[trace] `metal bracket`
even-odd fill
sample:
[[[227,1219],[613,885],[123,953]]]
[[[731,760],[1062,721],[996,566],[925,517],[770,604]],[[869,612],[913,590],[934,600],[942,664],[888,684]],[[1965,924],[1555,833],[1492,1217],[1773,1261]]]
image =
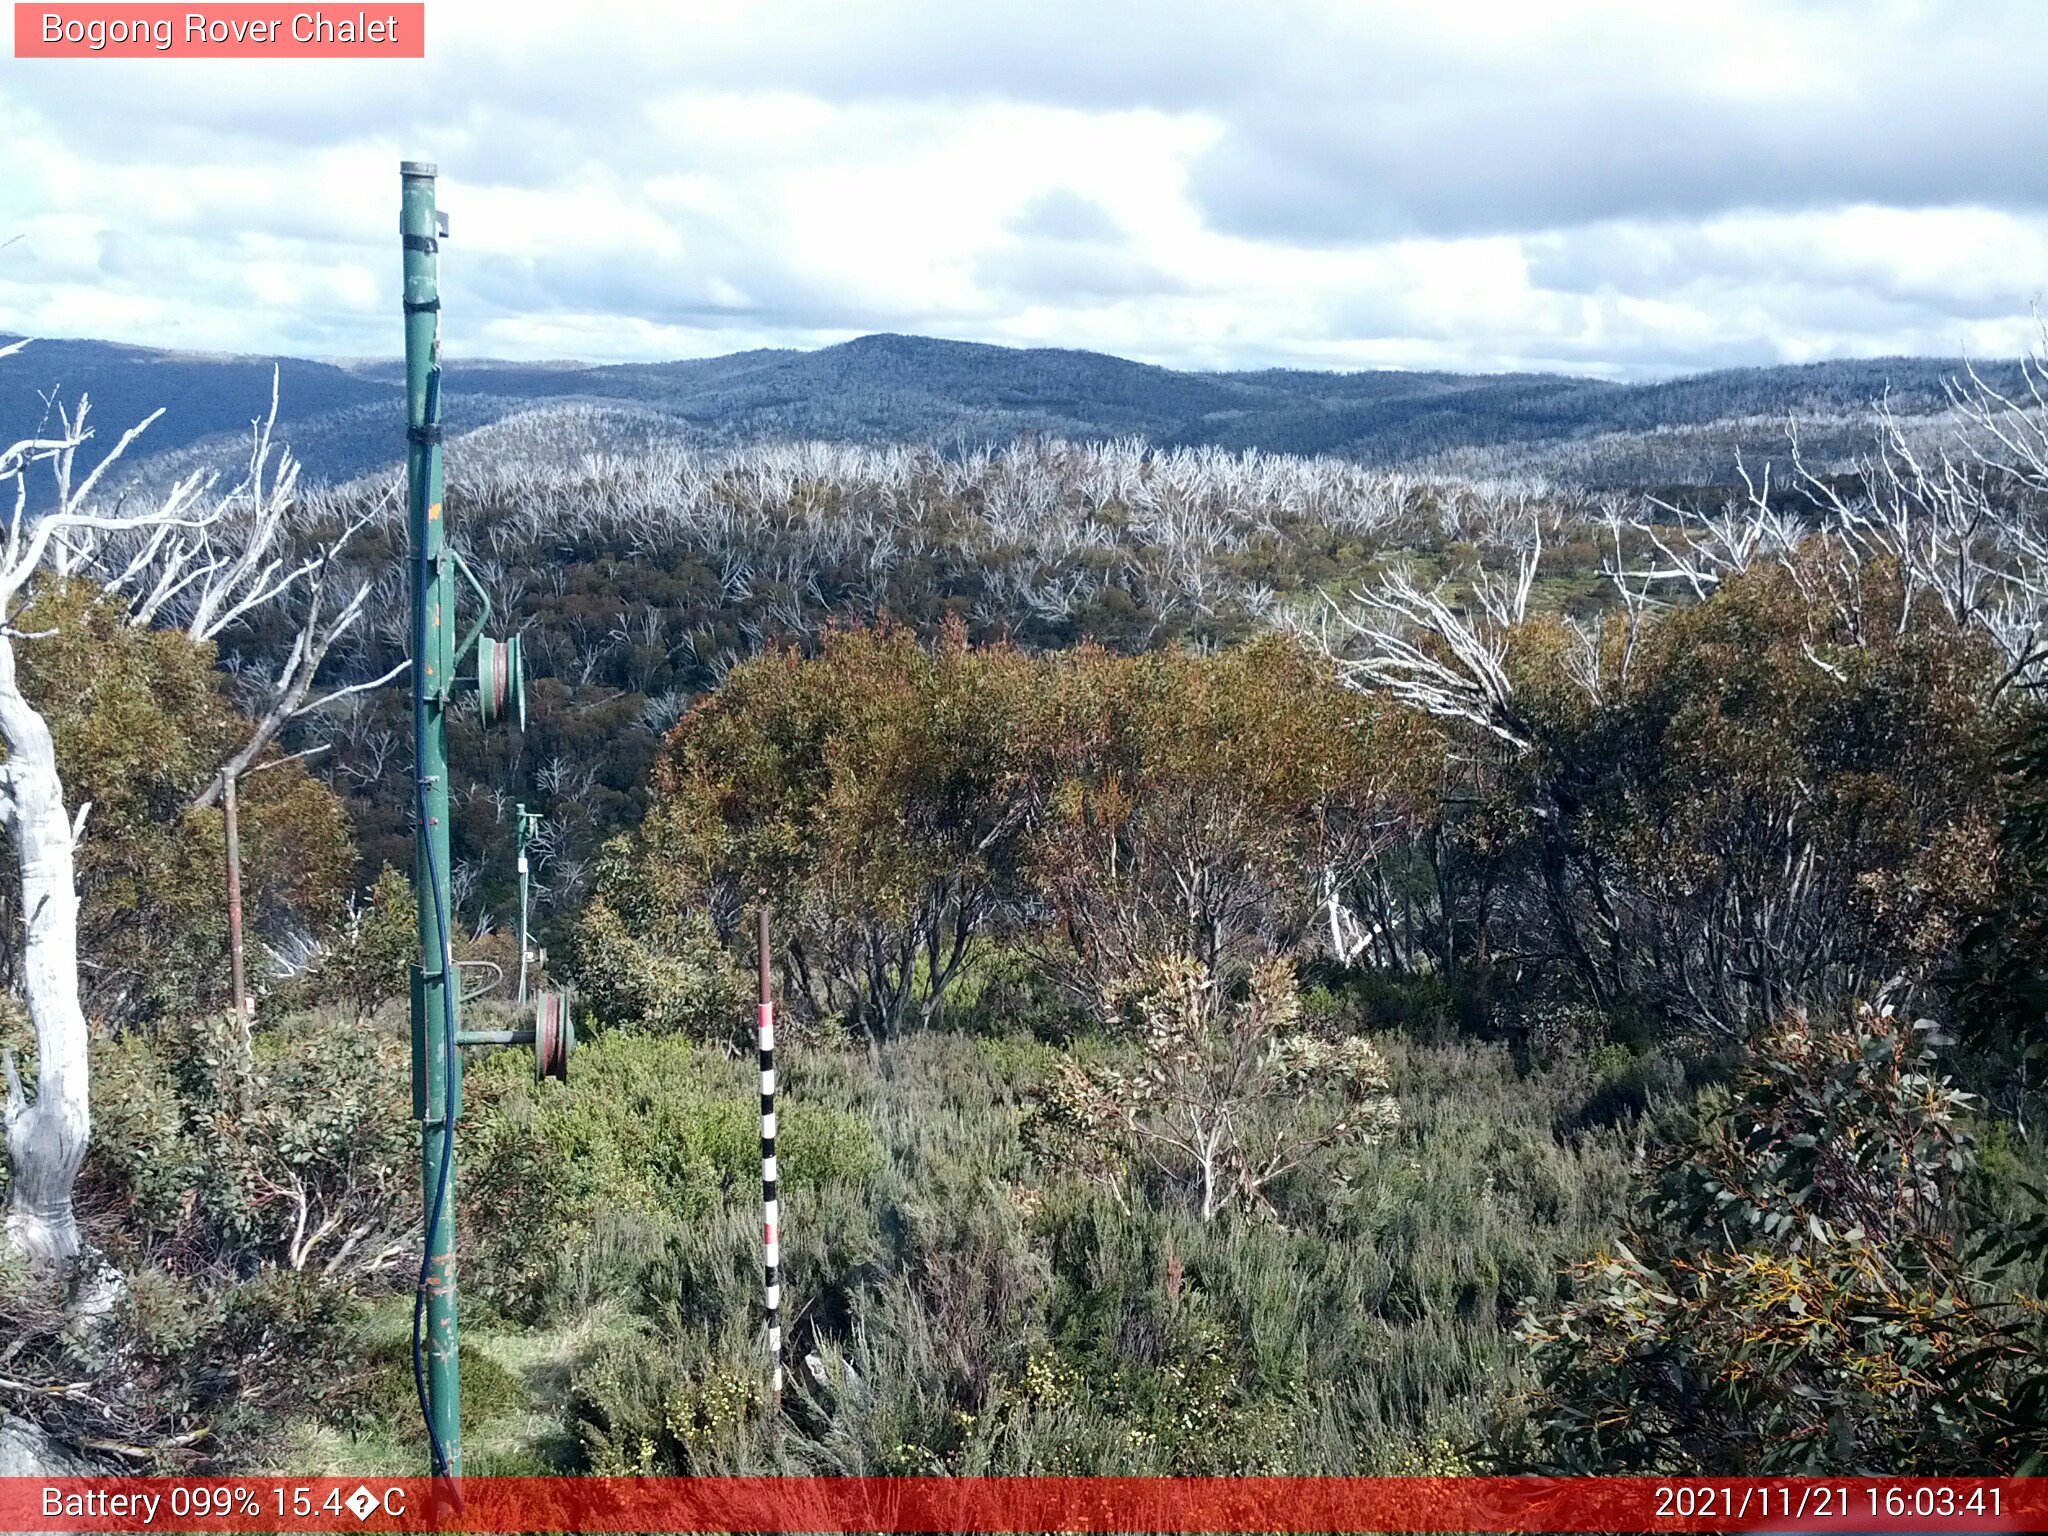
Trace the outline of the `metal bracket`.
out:
[[[444,552],[452,561],[456,570],[477,596],[482,606],[481,614],[458,646],[453,659],[453,666],[458,670],[484,631],[493,613],[493,608],[487,593],[460,555],[452,546],[444,546]]]
[[[511,1029],[507,1030],[463,1030],[458,1032],[457,1044],[461,1046],[506,1045],[533,1045],[537,1033],[531,1029]]]
[[[430,975],[439,976],[416,965],[410,967],[412,1021],[412,1083],[413,1119],[427,1125],[443,1124],[443,1104],[427,1102],[428,1051],[432,1048],[437,1056],[441,1020],[427,1018],[425,1004],[426,984]],[[455,1114],[460,1117],[463,1097],[460,1053],[454,1052],[448,1065],[455,1074]],[[457,987],[459,1004],[459,971],[452,984]],[[457,1044],[461,1044],[461,1034],[458,1030]]]

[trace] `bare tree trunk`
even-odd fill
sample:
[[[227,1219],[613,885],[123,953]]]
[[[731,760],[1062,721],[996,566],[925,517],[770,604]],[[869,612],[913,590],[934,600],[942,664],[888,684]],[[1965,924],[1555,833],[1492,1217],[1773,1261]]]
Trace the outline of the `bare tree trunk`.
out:
[[[7,1096],[5,1127],[11,1185],[5,1229],[8,1246],[39,1268],[62,1271],[75,1259],[80,1246],[71,1193],[89,1142],[87,1028],[79,997],[77,961],[77,899],[74,876],[75,827],[65,811],[50,727],[19,691],[11,638],[0,632],[0,733],[9,757],[0,770],[0,819],[14,838],[20,870],[25,927],[22,978],[36,1042],[36,1095],[28,1100],[11,1051],[5,1057]]]
[[[0,826],[12,835],[19,864],[24,933],[20,977],[36,1041],[36,1093],[31,1102],[11,1053],[0,1056],[6,1081],[5,1136],[11,1181],[4,1245],[38,1268],[63,1272],[81,1247],[71,1194],[90,1139],[88,1036],[80,1000],[74,851],[87,808],[67,816],[50,726],[20,691],[9,621],[27,584],[40,573],[64,576],[86,571],[118,545],[129,552],[122,572],[94,572],[112,591],[148,576],[151,589],[129,616],[135,624],[198,580],[198,612],[185,627],[192,640],[212,639],[225,625],[325,569],[333,547],[281,576],[282,560],[270,555],[288,498],[289,471],[261,490],[269,428],[260,432],[247,488],[257,527],[239,551],[221,556],[210,544],[214,527],[234,507],[235,493],[207,512],[192,505],[204,480],[197,472],[180,481],[148,510],[128,514],[92,512],[94,489],[155,415],[127,431],[81,480],[74,477],[77,451],[92,437],[83,395],[74,412],[55,408],[62,435],[30,438],[0,448],[0,486],[12,485],[11,508],[0,543],[0,738],[8,757],[0,767]],[[365,585],[326,628],[315,618],[301,629],[300,653],[316,670],[321,649],[353,621],[369,591]],[[54,470],[56,499],[30,521],[28,471],[39,464]],[[292,706],[303,713],[303,692]]]
[[[230,771],[223,774],[223,807],[227,872],[227,895],[233,1004],[238,1024],[247,1034],[250,1012],[246,980],[243,923],[243,909],[238,820],[237,777]]]
[[[1212,1221],[1218,1208],[1217,1189],[1217,1169],[1219,1133],[1212,1130],[1206,1134],[1198,1132],[1197,1141],[1201,1179],[1201,1219],[1205,1224]]]

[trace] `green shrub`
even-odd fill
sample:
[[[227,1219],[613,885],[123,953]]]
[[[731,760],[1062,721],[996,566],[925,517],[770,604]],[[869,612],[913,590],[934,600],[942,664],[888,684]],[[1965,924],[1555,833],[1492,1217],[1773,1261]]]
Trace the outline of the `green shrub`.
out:
[[[425,1427],[419,1411],[410,1332],[381,1340],[368,1354],[368,1376],[363,1390],[365,1413],[379,1423],[395,1428],[405,1439],[425,1445]],[[532,1395],[516,1375],[467,1338],[460,1345],[461,1416],[464,1433],[471,1436],[496,1419],[529,1408]]]
[[[308,1007],[338,1007],[362,1024],[388,1001],[409,995],[411,968],[419,954],[417,911],[412,884],[403,873],[386,864],[365,899],[352,903],[342,930],[308,975],[274,995],[268,1011],[277,1015]]]
[[[1038,958],[1023,948],[990,944],[983,947],[952,987],[945,1016],[969,1032],[994,1039],[1025,1034],[1038,1041],[1064,1044],[1091,1024],[1088,1014],[1076,1005],[1072,991],[1049,976]]]
[[[576,1371],[571,1388],[569,1411],[590,1471],[599,1475],[706,1475],[758,1469],[773,1458],[763,1355],[729,1331],[713,1339],[687,1333],[663,1336],[663,1347],[653,1348],[651,1336],[613,1344]]]
[[[641,1033],[678,1035],[701,1041],[740,1041],[751,1037],[754,996],[747,980],[722,947],[708,917],[700,909],[650,919],[638,929],[601,893],[582,914],[572,937],[571,964],[581,999],[607,1027]]]
[[[364,1304],[355,1289],[309,1273],[266,1268],[249,1281],[217,1292],[218,1324],[194,1347],[198,1374],[212,1383],[229,1376],[248,1435],[259,1442],[280,1432],[287,1415],[300,1414],[331,1421],[359,1419],[365,1410],[369,1373],[358,1339]]]
[[[1372,1146],[1399,1125],[1398,1103],[1386,1095],[1386,1065],[1376,1046],[1360,1035],[1333,1039],[1300,1029],[1301,1007],[1291,963],[1275,960],[1253,966],[1239,988],[1190,956],[1150,962],[1112,993],[1107,1001],[1126,1015],[1138,1059],[1086,1069],[1069,1061],[1056,1069],[1031,1128],[1033,1149],[1045,1164],[1087,1177],[1120,1195],[1130,1171],[1141,1169],[1188,1197],[1206,1222],[1231,1205],[1255,1212],[1270,1210],[1273,1185],[1345,1148]]]
[[[1694,1133],[1660,1155],[1661,1176],[1641,1190],[1635,1249],[1616,1244],[1574,1270],[1574,1295],[1559,1308],[1531,1308],[1520,1328],[1542,1380],[1532,1399],[1524,1459],[1567,1472],[1828,1473],[1862,1470],[1934,1475],[2015,1464],[2048,1451],[2039,1419],[2017,1409],[2045,1359],[2040,1329],[2007,1325],[2015,1297],[1969,1269],[1959,1243],[1958,1182],[1972,1160],[1964,1095],[1939,1071],[1939,1035],[1882,1007],[1826,1018],[1790,1015],[1761,1037],[1730,1091],[1709,1097]]]
[[[1422,1043],[1444,1043],[1461,1034],[1484,1034],[1490,1010],[1486,975],[1477,970],[1448,977],[1438,972],[1410,975],[1368,972],[1350,979],[1344,988],[1332,994],[1337,1006],[1331,1022],[1341,1021],[1351,1029],[1394,1030]]]
[[[137,1033],[127,1033],[97,1045],[91,1053],[93,1140],[81,1180],[81,1194],[88,1200],[122,1201],[128,1210],[127,1236],[146,1244],[168,1240],[194,1217],[195,1196],[212,1173],[192,1126],[192,1110],[157,1049]]]
[[[409,1116],[404,1048],[389,1036],[355,1025],[312,1025],[246,1035],[233,1017],[212,1015],[193,1020],[153,1044],[131,1034],[93,1047],[95,1134],[83,1181],[89,1200],[125,1202],[133,1218],[113,1239],[144,1250],[173,1243],[190,1263],[243,1267],[265,1264],[341,1277],[387,1270],[404,1247],[413,1212],[415,1130]]]
[[[245,1282],[218,1274],[184,1276],[146,1261],[127,1273],[91,1276],[92,1288],[111,1302],[88,1318],[14,1264],[0,1264],[0,1328],[8,1337],[9,1408],[35,1418],[58,1442],[87,1449],[123,1446],[133,1470],[162,1472],[236,1468],[260,1459],[277,1444],[287,1418],[298,1415],[347,1424],[365,1410],[367,1374],[355,1340],[361,1306],[351,1289],[312,1275],[267,1269]]]
[[[678,1234],[703,1226],[728,1205],[759,1214],[759,1102],[751,1065],[677,1037],[607,1033],[579,1048],[567,1083],[533,1083],[529,1053],[512,1048],[476,1064],[466,1078],[468,1169],[463,1188],[464,1226],[476,1248],[472,1274],[483,1292],[518,1315],[536,1316],[559,1296],[637,1292],[645,1270]],[[873,1134],[857,1117],[791,1091],[778,1106],[778,1157],[788,1185],[807,1191],[861,1185],[876,1173],[880,1159]]]
[[[783,1057],[785,1394],[779,1427],[763,1401],[757,1122],[752,1060],[678,1038],[608,1033],[579,1051],[569,1083],[535,1083],[522,1048],[473,1059],[467,1081],[462,1224],[468,1320],[484,1321],[490,1305],[550,1327],[602,1299],[636,1316],[640,1332],[569,1364],[564,1419],[591,1470],[630,1472],[1391,1472],[1478,1440],[1484,1418],[1521,1382],[1508,1308],[1521,1295],[1555,1295],[1559,1267],[1600,1240],[1627,1184],[1627,1145],[1616,1132],[1553,1134],[1587,1091],[1583,1066],[1525,1072],[1507,1046],[1421,1046],[1394,1034],[1378,1039],[1404,1122],[1387,1140],[1276,1186],[1266,1219],[1205,1224],[1137,1198],[1129,1211],[1034,1169],[1020,1138],[1027,1105],[1061,1059],[1108,1060],[1125,1045],[1085,1036],[1065,1050],[1031,1039],[925,1030],[865,1050],[794,1048]],[[375,1418],[410,1424],[409,1368],[395,1345],[380,1370]],[[496,1374],[468,1393],[472,1410],[510,1385]]]
[[[1573,1127],[1624,1124],[1655,1113],[1661,1106],[1682,1101],[1696,1076],[1703,1079],[1711,1074],[1700,1069],[1707,1064],[1696,1061],[1690,1064],[1667,1047],[1655,1047],[1641,1055],[1624,1044],[1612,1043],[1598,1047],[1584,1063],[1590,1081],[1582,1104],[1573,1111],[1568,1122]]]
[[[81,1317],[21,1275],[0,1276],[0,1326],[10,1335],[8,1375],[24,1385],[12,1400],[63,1440],[117,1442],[156,1469],[233,1468],[272,1449],[292,1416],[347,1424],[368,1413],[365,1369],[354,1337],[365,1290],[391,1283],[415,1248],[416,1133],[407,1113],[403,1048],[392,1038],[350,1025],[308,1026],[249,1035],[233,1017],[212,1014],[148,1038],[134,1031],[92,1044],[94,1136],[77,1194],[90,1255],[84,1290],[105,1300]]]

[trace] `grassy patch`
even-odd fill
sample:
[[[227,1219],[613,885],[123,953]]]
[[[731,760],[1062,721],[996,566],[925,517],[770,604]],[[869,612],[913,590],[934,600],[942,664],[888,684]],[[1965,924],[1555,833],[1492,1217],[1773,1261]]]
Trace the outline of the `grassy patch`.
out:
[[[600,1306],[548,1328],[522,1328],[488,1323],[464,1328],[461,1369],[465,1473],[472,1475],[546,1475],[573,1470],[580,1462],[580,1450],[569,1428],[569,1387],[578,1366],[611,1344],[636,1332],[632,1321],[619,1309]],[[410,1353],[411,1300],[396,1297],[373,1309],[362,1328],[360,1344],[375,1365],[369,1417],[349,1429],[304,1422],[291,1425],[274,1469],[319,1476],[423,1474],[427,1459],[427,1440],[418,1410]]]

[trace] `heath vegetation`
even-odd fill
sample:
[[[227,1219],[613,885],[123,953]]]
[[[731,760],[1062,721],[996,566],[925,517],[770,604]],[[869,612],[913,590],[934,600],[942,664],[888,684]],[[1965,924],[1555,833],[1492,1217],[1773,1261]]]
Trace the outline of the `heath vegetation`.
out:
[[[532,856],[548,975],[575,985],[583,1045],[567,1082],[538,1081],[518,1050],[475,1057],[465,1090],[460,1208],[472,1470],[927,1472],[2020,1471],[2048,1452],[2040,1077],[2048,927],[2048,732],[2036,694],[2048,648],[2048,445],[2039,416],[1980,386],[1960,390],[1946,448],[1877,415],[1860,461],[1656,497],[1393,474],[1332,458],[1039,440],[987,451],[806,444],[562,458],[501,429],[487,461],[452,450],[448,508],[494,601],[527,615],[532,721],[522,740],[458,720],[457,893],[474,1012],[503,1001],[514,804],[546,816]],[[407,1077],[409,763],[394,512],[378,485],[300,492],[262,436],[238,490],[191,482],[158,523],[95,513],[76,432],[9,450],[0,477],[84,520],[61,558],[11,549],[5,695],[43,723],[77,885],[76,988],[93,1123],[75,1183],[75,1255],[12,1242],[0,1302],[13,1326],[0,1399],[57,1447],[128,1467],[417,1469],[423,1454],[400,1332],[419,1233]],[[765,901],[782,1006],[785,1400],[766,1396],[748,944]],[[32,915],[15,909],[8,944],[10,1201],[22,1210],[53,1033]],[[247,920],[260,996],[253,1022],[228,1011],[219,802],[238,779]],[[39,772],[7,715],[10,794]],[[6,830],[23,862],[49,825],[14,814]]]

